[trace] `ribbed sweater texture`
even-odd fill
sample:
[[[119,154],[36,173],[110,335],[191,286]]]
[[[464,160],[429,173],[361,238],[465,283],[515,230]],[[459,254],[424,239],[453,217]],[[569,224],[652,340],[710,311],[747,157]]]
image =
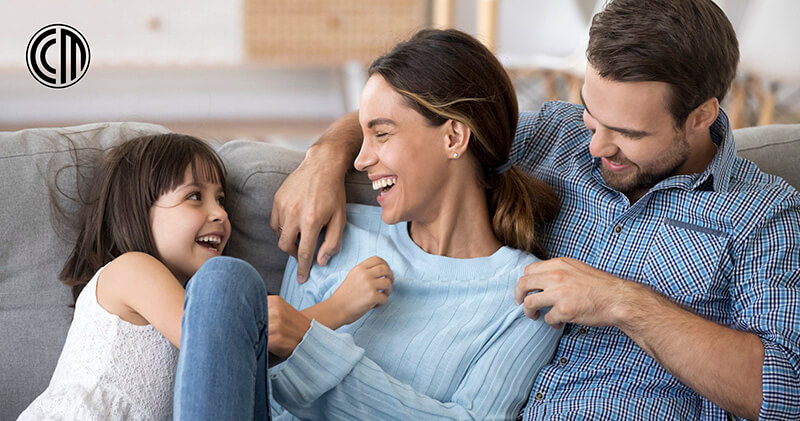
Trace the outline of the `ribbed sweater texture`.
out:
[[[291,356],[284,362],[270,369],[273,419],[397,420],[497,420],[514,419],[525,402],[538,371],[552,359],[561,331],[547,326],[542,317],[534,321],[524,316],[521,306],[514,303],[514,289],[526,266],[539,260],[530,254],[504,246],[488,257],[460,259],[428,254],[416,245],[409,236],[407,223],[388,225],[381,222],[381,208],[354,204],[347,208],[348,222],[343,234],[341,251],[324,268],[314,264],[307,283],[296,283],[297,260],[290,258],[283,279],[281,295],[288,303],[301,310],[327,299],[336,291],[353,267],[372,256],[379,256],[387,262],[394,275],[392,294],[385,305],[370,311],[355,322],[333,331],[315,321]]]

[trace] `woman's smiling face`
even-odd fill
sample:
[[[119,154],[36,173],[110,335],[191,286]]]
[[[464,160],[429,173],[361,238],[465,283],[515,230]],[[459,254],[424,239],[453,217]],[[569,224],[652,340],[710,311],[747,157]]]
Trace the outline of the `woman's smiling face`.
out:
[[[438,214],[439,204],[446,200],[458,199],[445,197],[442,186],[446,182],[448,158],[447,141],[447,123],[437,126],[431,126],[429,121],[418,112],[406,104],[406,100],[387,83],[384,78],[376,74],[368,80],[362,93],[359,114],[359,120],[364,136],[362,147],[355,161],[355,168],[360,171],[366,171],[376,190],[380,190],[378,201],[382,208],[382,220],[389,225],[404,221],[414,221],[427,220]]]

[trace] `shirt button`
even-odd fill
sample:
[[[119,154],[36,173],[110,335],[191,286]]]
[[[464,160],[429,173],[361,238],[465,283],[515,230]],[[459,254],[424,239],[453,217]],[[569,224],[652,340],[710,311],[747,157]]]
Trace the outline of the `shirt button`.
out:
[[[618,234],[622,232],[622,225],[619,224],[614,227],[614,232]]]
[[[566,357],[562,357],[560,358],[559,359],[559,363],[563,366],[567,365],[569,361]]]
[[[580,334],[586,334],[588,332],[586,328],[582,327],[578,330],[579,335]]]
[[[537,401],[540,401],[544,399],[544,394],[542,392],[538,392],[534,395],[534,399]]]

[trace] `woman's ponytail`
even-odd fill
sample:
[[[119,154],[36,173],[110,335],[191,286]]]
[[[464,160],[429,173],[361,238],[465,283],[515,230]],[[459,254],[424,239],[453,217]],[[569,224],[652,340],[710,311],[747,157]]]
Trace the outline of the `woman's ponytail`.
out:
[[[543,259],[547,258],[544,237],[541,231],[542,225],[556,216],[560,208],[560,202],[553,189],[543,182],[534,178],[515,166],[502,173],[490,175],[492,188],[487,189],[493,230],[499,241],[511,247],[531,253]]]

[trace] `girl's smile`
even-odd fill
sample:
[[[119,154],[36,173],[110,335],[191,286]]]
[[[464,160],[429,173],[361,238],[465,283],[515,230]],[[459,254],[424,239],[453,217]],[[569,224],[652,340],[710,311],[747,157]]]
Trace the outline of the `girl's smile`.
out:
[[[185,282],[211,257],[220,256],[229,238],[231,229],[229,220],[223,205],[224,201],[224,193],[220,184],[201,182],[193,179],[191,166],[187,166],[182,184],[175,189],[162,195],[151,208],[151,227],[154,241],[161,260],[181,282]]]

